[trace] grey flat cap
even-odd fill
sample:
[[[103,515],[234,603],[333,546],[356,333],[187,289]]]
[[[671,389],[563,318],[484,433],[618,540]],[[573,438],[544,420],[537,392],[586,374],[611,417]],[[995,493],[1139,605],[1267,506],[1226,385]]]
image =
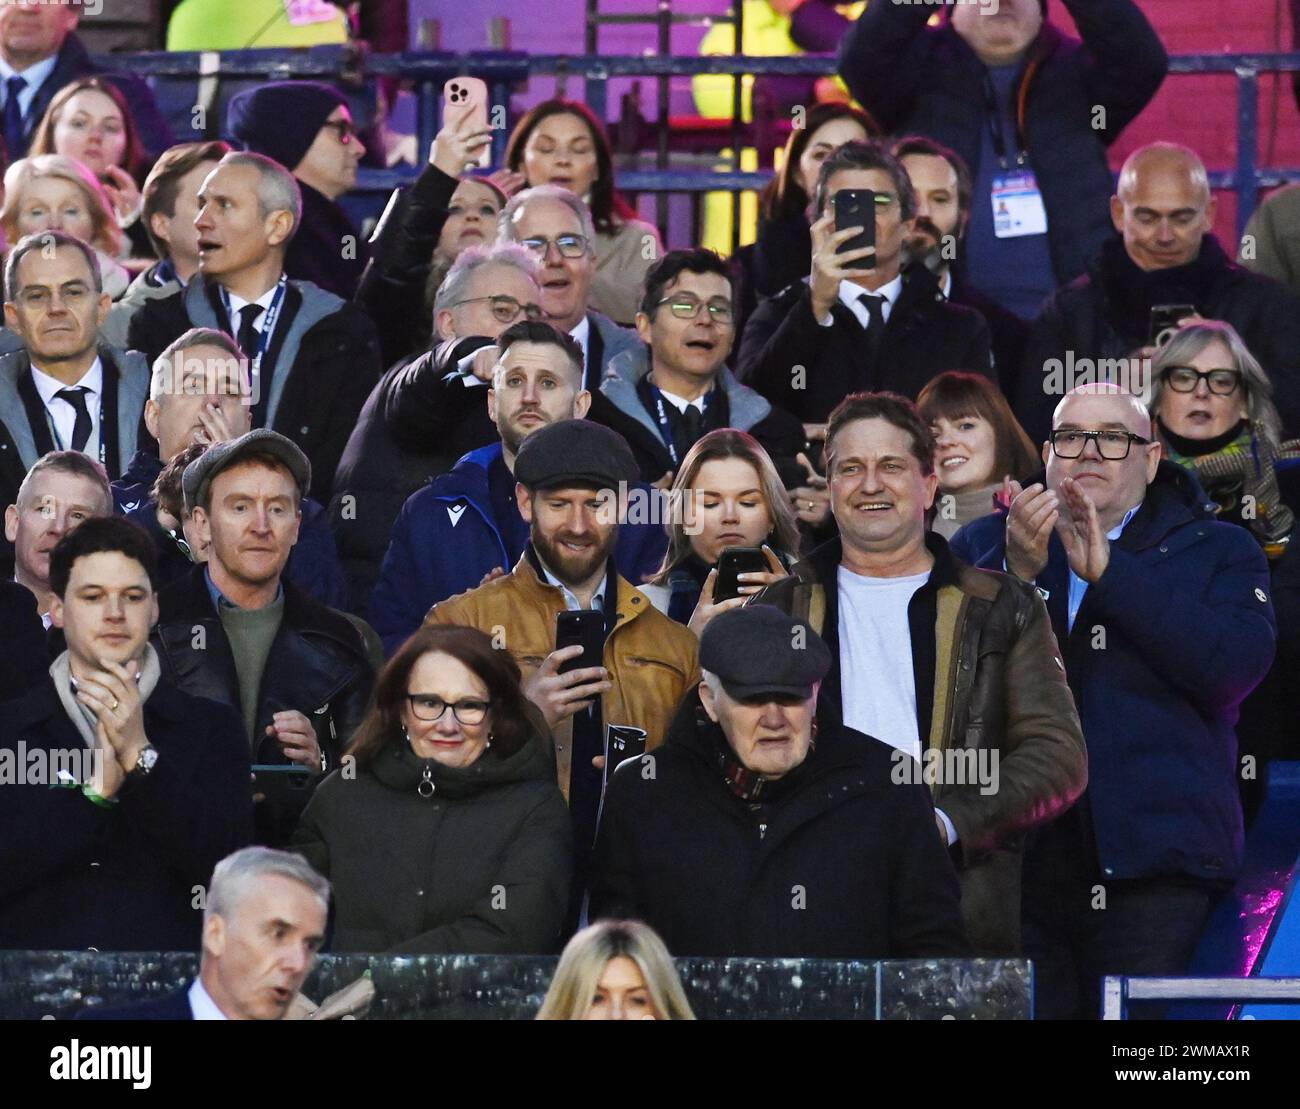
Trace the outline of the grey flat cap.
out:
[[[542,427],[526,437],[516,457],[514,475],[517,481],[530,489],[545,489],[571,485],[591,485],[596,488],[617,488],[620,482],[632,483],[639,478],[639,468],[625,439],[616,431],[584,419],[570,419]]]
[[[764,695],[809,697],[814,684],[824,679],[831,666],[830,650],[822,639],[805,621],[794,618],[773,605],[751,604],[718,615],[707,624],[701,639],[699,660],[702,668],[717,675],[728,694],[735,699],[746,699]]]
[[[311,482],[311,467],[307,456],[292,440],[270,429],[262,428],[252,430],[239,437],[213,445],[185,468],[182,481],[185,511],[189,512],[203,499],[206,488],[217,474],[226,468],[254,454],[267,454],[283,462],[294,478],[301,496],[305,498]]]

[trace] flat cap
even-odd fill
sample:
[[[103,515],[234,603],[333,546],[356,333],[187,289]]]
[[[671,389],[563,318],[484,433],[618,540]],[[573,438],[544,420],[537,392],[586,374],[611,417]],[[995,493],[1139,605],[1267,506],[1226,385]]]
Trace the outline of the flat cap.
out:
[[[292,440],[270,429],[262,428],[252,430],[234,439],[215,444],[186,467],[182,479],[182,487],[185,509],[188,513],[203,499],[208,485],[222,470],[255,454],[269,455],[284,463],[294,478],[301,496],[305,498],[311,482],[311,467],[307,456]]]
[[[632,483],[639,478],[639,469],[627,441],[616,431],[584,419],[570,419],[545,426],[527,436],[517,454],[513,476],[528,489],[547,489],[570,485],[590,485],[598,489],[617,488],[620,482]]]
[[[750,604],[719,614],[707,624],[701,639],[699,660],[702,668],[718,676],[727,694],[736,699],[746,699],[764,695],[809,697],[814,684],[824,679],[831,666],[830,650],[819,635],[804,621],[790,616],[774,605]]]

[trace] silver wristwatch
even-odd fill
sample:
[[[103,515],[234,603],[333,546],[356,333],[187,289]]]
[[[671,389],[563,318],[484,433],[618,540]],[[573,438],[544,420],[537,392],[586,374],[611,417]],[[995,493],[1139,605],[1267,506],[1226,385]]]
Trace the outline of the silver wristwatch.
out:
[[[139,754],[135,764],[127,774],[128,778],[135,780],[145,777],[152,771],[158,759],[158,750],[151,744],[146,742]]]

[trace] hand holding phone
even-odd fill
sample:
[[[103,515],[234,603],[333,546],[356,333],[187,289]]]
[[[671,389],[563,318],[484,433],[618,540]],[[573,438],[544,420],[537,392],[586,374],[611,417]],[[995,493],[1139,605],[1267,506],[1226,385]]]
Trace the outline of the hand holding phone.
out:
[[[449,176],[457,177],[470,168],[486,168],[491,160],[491,131],[488,119],[488,89],[480,78],[456,77],[448,81],[444,87],[442,112],[443,128],[436,137],[429,161]]]
[[[842,254],[858,251],[870,250],[870,254],[851,264],[846,260],[843,268],[858,272],[867,272],[875,268],[875,220],[876,194],[873,190],[850,189],[839,189],[832,196],[836,230],[843,231],[860,227],[859,232],[843,241],[837,248],[837,253]]]

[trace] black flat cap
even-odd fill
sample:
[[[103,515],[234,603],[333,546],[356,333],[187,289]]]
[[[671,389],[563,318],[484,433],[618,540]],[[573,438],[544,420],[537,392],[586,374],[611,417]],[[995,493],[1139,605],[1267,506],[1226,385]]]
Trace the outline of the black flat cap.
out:
[[[185,508],[188,513],[203,499],[206,488],[218,473],[224,469],[255,454],[267,454],[282,462],[290,471],[298,487],[301,496],[305,497],[311,481],[311,467],[308,458],[292,440],[270,429],[263,428],[252,430],[237,438],[215,444],[186,467],[182,479],[182,486]]]
[[[805,621],[794,618],[772,605],[750,604],[719,614],[709,622],[702,635],[699,657],[701,668],[717,675],[727,693],[736,700],[764,695],[809,697],[814,684],[824,679],[831,665],[830,651],[824,641]]]
[[[625,439],[616,431],[584,419],[571,419],[545,426],[527,436],[517,454],[514,470],[515,479],[529,489],[546,489],[574,485],[590,485],[598,489],[617,488],[620,482],[632,483],[639,478],[639,468]]]

